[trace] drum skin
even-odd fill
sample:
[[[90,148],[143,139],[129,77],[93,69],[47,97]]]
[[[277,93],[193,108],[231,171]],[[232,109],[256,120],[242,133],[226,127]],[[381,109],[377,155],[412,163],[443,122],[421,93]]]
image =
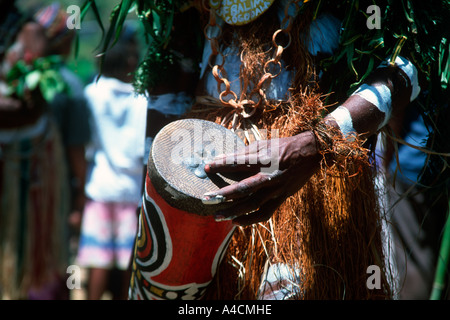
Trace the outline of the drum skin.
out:
[[[230,203],[224,203],[213,205],[206,205],[202,204],[202,198],[205,193],[215,191],[236,181],[218,174],[207,175],[203,169],[205,164],[215,156],[220,154],[233,153],[245,146],[244,142],[233,132],[213,122],[197,119],[183,119],[168,124],[157,134],[153,142],[148,161],[148,173],[153,184],[165,201],[175,208],[200,215],[210,215],[219,210],[226,208]]]

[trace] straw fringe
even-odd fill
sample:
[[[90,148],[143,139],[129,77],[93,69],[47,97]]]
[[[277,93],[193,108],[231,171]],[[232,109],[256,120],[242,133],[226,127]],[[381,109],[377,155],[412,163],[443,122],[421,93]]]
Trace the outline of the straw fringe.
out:
[[[270,264],[281,263],[299,270],[301,281],[297,284],[300,290],[294,293],[294,299],[389,299],[391,295],[383,251],[381,223],[382,219],[375,182],[375,172],[369,161],[368,150],[361,147],[362,142],[355,137],[354,141],[339,139],[335,135],[332,150],[326,153],[334,155],[330,160],[325,153],[321,168],[301,190],[286,200],[277,210],[269,221],[242,228],[238,228],[233,237],[226,255],[205,299],[257,299],[262,275]],[[288,104],[280,105],[276,109],[268,107],[269,112],[260,111],[252,120],[259,128],[279,129],[280,137],[293,135],[306,130],[316,130],[325,135],[330,134],[330,128],[324,127],[320,120],[326,111],[318,94],[305,91],[292,99]],[[198,106],[186,117],[201,117],[218,123],[222,122],[229,109],[221,107],[202,115],[202,106]],[[381,289],[369,289],[366,284],[368,277],[367,268],[372,265],[378,266],[382,272]],[[250,127],[244,118],[237,127],[242,128]],[[223,125],[231,129],[231,122]]]

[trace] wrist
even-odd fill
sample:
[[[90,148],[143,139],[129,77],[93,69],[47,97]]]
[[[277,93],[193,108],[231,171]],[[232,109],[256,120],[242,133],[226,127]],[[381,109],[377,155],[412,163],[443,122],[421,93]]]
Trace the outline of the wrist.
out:
[[[319,164],[325,154],[328,154],[331,149],[332,142],[326,133],[322,134],[322,130],[317,129],[319,128],[314,128],[314,129],[302,132],[295,136],[296,140],[296,147],[299,151],[299,157],[300,161],[307,159],[311,160]]]
[[[319,156],[320,156],[323,145],[322,144],[322,139],[319,138],[314,130],[310,130],[312,131],[305,131],[297,135],[300,140],[301,149],[301,154],[303,158],[313,158]]]

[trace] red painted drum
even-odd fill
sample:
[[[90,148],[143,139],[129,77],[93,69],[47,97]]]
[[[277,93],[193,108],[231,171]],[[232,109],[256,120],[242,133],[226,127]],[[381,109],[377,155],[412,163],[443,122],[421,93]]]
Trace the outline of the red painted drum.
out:
[[[185,119],[173,122],[164,127],[154,139],[149,157],[143,200],[135,246],[129,295],[129,299],[201,299],[211,281],[224,254],[234,230],[233,224],[229,221],[216,222],[213,216],[214,212],[229,205],[227,202],[213,205],[205,205],[202,201],[203,194],[218,189],[236,181],[219,175],[207,175],[203,170],[205,163],[216,155],[234,152],[245,145],[236,134],[213,122],[195,119]]]

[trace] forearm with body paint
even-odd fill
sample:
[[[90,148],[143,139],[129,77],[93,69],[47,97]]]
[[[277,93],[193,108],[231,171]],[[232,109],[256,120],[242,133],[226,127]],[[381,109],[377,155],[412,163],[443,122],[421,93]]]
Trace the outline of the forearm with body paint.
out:
[[[420,91],[418,80],[417,71],[413,64],[407,60],[401,57],[397,57],[394,64],[386,63],[382,63],[373,73],[370,78],[343,103],[325,118],[326,122],[340,129],[345,136],[349,136],[356,133],[365,136],[370,136],[386,125],[392,117],[401,114],[404,109],[410,102],[416,98]]]

